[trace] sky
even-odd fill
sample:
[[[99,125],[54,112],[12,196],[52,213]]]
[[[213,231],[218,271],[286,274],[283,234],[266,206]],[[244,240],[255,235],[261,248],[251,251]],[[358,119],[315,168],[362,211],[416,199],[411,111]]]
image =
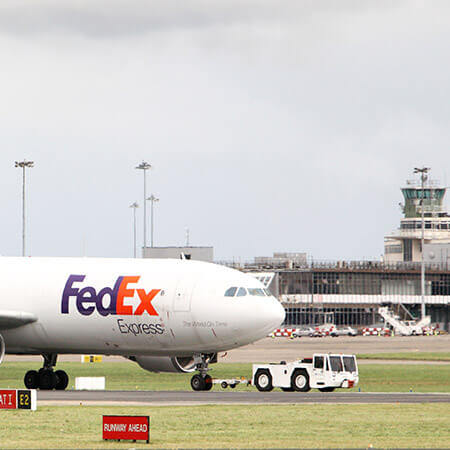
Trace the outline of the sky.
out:
[[[0,253],[5,256],[22,254],[22,175],[13,162],[28,159],[36,163],[26,174],[26,217],[27,255],[127,257],[133,256],[133,211],[128,207],[137,200],[138,246],[143,242],[143,173],[135,168],[143,159],[153,166],[147,174],[147,197],[153,192],[160,200],[154,209],[154,245],[185,245],[188,228],[191,245],[214,246],[215,260],[245,260],[278,252],[305,252],[316,260],[380,259],[384,236],[399,227],[402,184],[413,176],[413,167],[430,166],[432,177],[450,186],[450,1],[321,0],[152,0],[1,0],[0,5],[0,181],[1,220]],[[147,238],[150,243],[150,210],[148,202]]]

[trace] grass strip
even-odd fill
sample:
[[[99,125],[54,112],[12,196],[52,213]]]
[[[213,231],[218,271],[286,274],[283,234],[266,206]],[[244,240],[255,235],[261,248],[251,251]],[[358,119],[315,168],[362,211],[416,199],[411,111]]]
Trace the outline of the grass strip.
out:
[[[357,359],[392,360],[397,360],[430,361],[435,361],[450,362],[450,352],[404,352],[402,353],[379,353],[361,354],[357,354]]]
[[[54,406],[40,407],[35,412],[21,411],[3,411],[0,426],[0,448],[123,448],[181,448],[367,448],[371,446],[378,448],[446,448],[450,440],[450,429],[448,425],[448,404],[400,405],[399,404],[382,405],[300,405],[268,406],[259,405],[172,407],[81,406],[69,407]],[[151,415],[151,431],[150,446],[144,443],[102,441],[101,425],[103,414]]]
[[[450,365],[417,364],[364,364],[359,367],[360,377],[360,384],[352,390],[367,392],[450,392]],[[123,361],[123,363],[117,362],[105,362],[93,364],[83,364],[75,362],[65,362],[58,364],[57,368],[65,369],[70,376],[69,389],[74,389],[75,377],[86,376],[106,376],[106,389],[111,390],[190,390],[190,379],[193,374],[165,373],[153,373],[143,370],[135,363]],[[26,371],[32,368],[39,369],[39,363],[31,364],[27,362],[4,362],[0,374],[0,388],[23,388],[23,378]],[[241,364],[219,363],[211,366],[210,375],[216,378],[251,377],[252,371],[252,364]],[[238,386],[236,390],[256,390],[251,386]],[[215,385],[213,390],[221,390],[221,386]]]

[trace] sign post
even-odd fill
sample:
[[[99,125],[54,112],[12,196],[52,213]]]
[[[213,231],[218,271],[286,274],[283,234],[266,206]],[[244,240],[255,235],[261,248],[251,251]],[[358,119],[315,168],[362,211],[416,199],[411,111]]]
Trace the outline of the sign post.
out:
[[[103,440],[134,440],[132,441],[140,440],[144,440],[149,444],[150,430],[150,416],[117,416],[103,415]]]
[[[13,409],[11,410],[21,409],[36,410],[36,390],[27,390],[5,389],[0,389],[0,409]]]

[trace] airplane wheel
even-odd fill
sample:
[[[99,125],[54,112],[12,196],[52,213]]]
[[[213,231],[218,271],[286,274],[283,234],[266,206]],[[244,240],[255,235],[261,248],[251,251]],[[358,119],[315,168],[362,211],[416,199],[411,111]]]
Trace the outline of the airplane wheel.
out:
[[[29,370],[31,371],[27,371],[24,377],[24,383],[27,389],[37,389],[39,384],[39,379],[38,372],[35,370]]]
[[[194,391],[201,391],[206,390],[206,384],[205,380],[201,375],[197,374],[195,374],[191,379],[191,386]]]
[[[56,378],[56,382],[55,389],[58,390],[64,390],[68,387],[69,378],[66,372],[62,370],[58,370],[55,372]]]
[[[39,373],[39,389],[44,390],[51,390],[55,388],[57,382],[57,378],[55,373],[51,370],[45,369]]]
[[[324,392],[332,392],[336,389],[333,387],[322,387],[324,388],[319,388],[319,391]]]
[[[304,392],[308,392],[311,389],[309,383],[309,376],[307,372],[303,369],[299,369],[295,370],[291,378],[291,387],[296,391]]]
[[[272,381],[272,377],[269,371],[261,369],[256,372],[255,377],[255,385],[259,391],[266,392],[271,391],[273,388]]]
[[[204,390],[208,391],[212,389],[213,386],[212,379],[211,377],[207,375],[204,379],[205,385],[205,386]]]

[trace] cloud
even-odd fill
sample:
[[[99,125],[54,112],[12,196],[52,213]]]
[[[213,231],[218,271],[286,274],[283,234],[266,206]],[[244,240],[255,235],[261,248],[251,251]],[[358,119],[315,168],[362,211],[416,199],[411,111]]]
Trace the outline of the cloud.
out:
[[[3,0],[0,4],[0,32],[19,36],[27,34],[69,33],[82,35],[94,38],[116,36],[138,35],[147,33],[185,29],[193,30],[215,27],[228,27],[239,25],[251,27],[252,23],[268,23],[281,27],[289,25],[296,26],[302,23],[308,24],[319,15],[333,16],[345,14],[364,14],[371,10],[385,10],[396,6],[387,0],[369,1],[342,0],[338,2],[334,0],[305,0],[301,1],[291,0],[235,0],[219,1],[197,0],[159,0],[155,1],[129,0]]]
[[[29,175],[29,233],[31,254],[80,254],[84,245],[88,255],[126,256],[131,254],[131,202],[142,199],[142,178],[133,167],[144,158],[154,165],[148,187],[162,199],[157,205],[157,242],[162,245],[183,243],[185,226],[190,228],[194,243],[215,245],[217,257],[252,256],[279,250],[304,251],[321,258],[375,256],[382,252],[383,235],[398,225],[399,186],[411,175],[414,165],[432,166],[433,177],[444,178],[450,163],[450,95],[449,80],[450,3],[411,1],[271,1],[267,0],[193,1],[5,1],[0,1],[0,46],[3,54],[0,75],[0,172],[4,188],[1,195],[2,209],[13,212],[5,216],[0,252],[10,254],[20,253],[20,175],[12,162],[23,157],[37,161]],[[142,207],[138,227],[142,231]]]

